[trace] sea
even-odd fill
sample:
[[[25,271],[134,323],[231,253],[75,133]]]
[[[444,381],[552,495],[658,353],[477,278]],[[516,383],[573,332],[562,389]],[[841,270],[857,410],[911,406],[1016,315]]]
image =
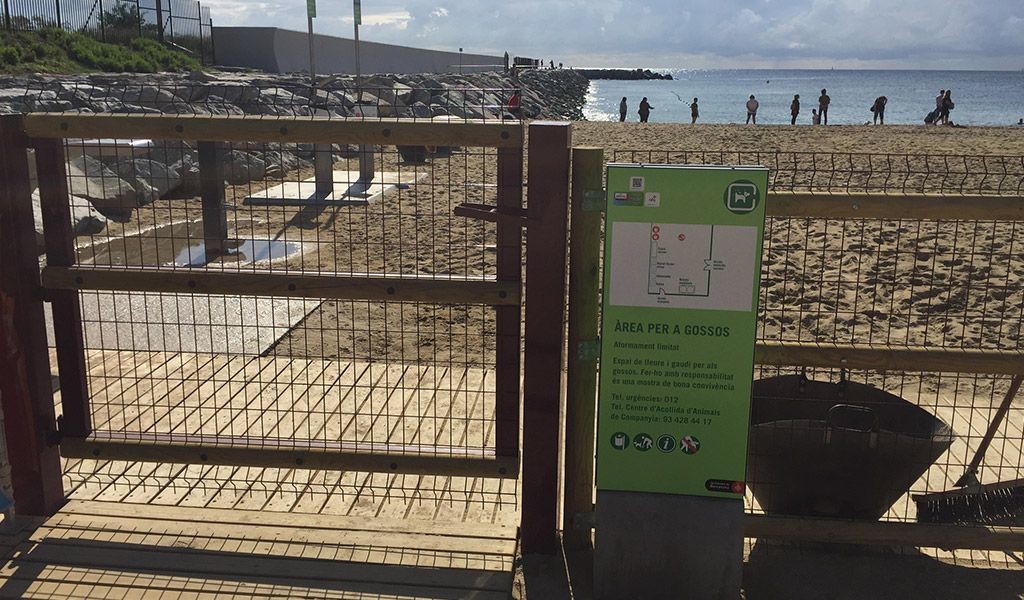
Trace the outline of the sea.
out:
[[[888,97],[885,115],[886,124],[923,124],[925,117],[934,107],[939,89],[950,89],[955,106],[950,118],[954,123],[964,125],[1015,125],[1024,115],[1024,71],[852,70],[717,70],[651,69],[673,75],[673,80],[623,81],[594,79],[591,83],[584,110],[585,119],[595,121],[618,120],[618,104],[625,95],[629,108],[627,120],[638,121],[637,109],[643,96],[654,106],[649,122],[690,123],[690,101],[699,97],[700,123],[723,124],[745,122],[746,114],[745,103],[752,93],[759,101],[758,124],[790,124],[790,102],[795,94],[801,94],[801,110],[797,124],[810,124],[821,89],[826,88],[830,97],[829,124],[863,124],[872,120],[870,108],[877,96]]]

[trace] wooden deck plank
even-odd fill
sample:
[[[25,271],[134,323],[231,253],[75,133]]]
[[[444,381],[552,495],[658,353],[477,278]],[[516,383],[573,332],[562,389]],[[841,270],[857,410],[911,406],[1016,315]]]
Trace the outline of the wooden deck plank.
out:
[[[368,519],[319,515],[301,515],[101,502],[71,501],[57,514],[32,532],[12,560],[0,567],[0,596],[61,598],[202,597],[286,598],[291,597],[371,598],[507,598],[511,590],[517,528],[478,524],[445,524],[431,521]]]

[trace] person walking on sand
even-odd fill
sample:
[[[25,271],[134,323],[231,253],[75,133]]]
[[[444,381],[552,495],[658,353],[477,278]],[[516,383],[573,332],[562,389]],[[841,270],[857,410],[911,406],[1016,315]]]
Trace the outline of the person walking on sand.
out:
[[[818,109],[819,116],[822,124],[827,125],[828,123],[828,111],[830,103],[830,99],[826,89],[822,88],[820,96],[818,100],[819,104]]]
[[[820,125],[821,123],[821,118],[817,110],[818,109],[812,109],[812,125]]]
[[[951,90],[945,90],[939,109],[940,111],[937,121],[941,121],[943,125],[948,125],[950,121],[950,112],[955,106],[951,98]]]
[[[649,118],[650,112],[654,107],[649,104],[647,97],[643,97],[639,107],[638,113],[640,117],[640,123],[647,123]]]
[[[796,94],[791,104],[791,125],[795,125],[800,111],[800,98],[799,94]]]
[[[932,113],[933,119],[930,124],[936,125],[939,124],[940,120],[939,116],[941,113],[946,90],[940,89],[939,94],[935,98],[935,111]]]
[[[747,115],[746,124],[750,124],[752,121],[755,126],[756,124],[756,114],[759,107],[759,103],[753,94],[751,94],[746,104]]]
[[[623,122],[626,120],[627,112],[628,112],[627,97],[623,97],[620,102],[619,107],[619,122]]]
[[[696,123],[698,119],[699,115],[698,98],[695,97],[692,102],[690,106],[691,110],[691,125]]]
[[[873,118],[873,123],[884,125],[884,114],[887,101],[887,97],[883,96],[879,96],[874,102],[870,110],[874,113]]]

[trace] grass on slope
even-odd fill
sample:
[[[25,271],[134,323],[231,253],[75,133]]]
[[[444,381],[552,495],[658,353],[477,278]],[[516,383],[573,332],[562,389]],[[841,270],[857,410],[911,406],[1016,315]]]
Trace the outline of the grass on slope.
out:
[[[185,53],[167,48],[152,39],[138,38],[125,45],[103,43],[86,34],[68,32],[58,29],[44,29],[39,31],[25,32],[0,33],[0,72],[15,73],[64,73],[102,71],[111,72],[140,72],[181,71],[201,68],[199,62]]]

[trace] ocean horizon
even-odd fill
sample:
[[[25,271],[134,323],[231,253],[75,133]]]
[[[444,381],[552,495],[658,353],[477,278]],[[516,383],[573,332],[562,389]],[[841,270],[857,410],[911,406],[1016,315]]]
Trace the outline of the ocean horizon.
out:
[[[873,115],[870,108],[876,97],[885,95],[888,100],[885,113],[885,124],[924,124],[924,118],[934,107],[939,89],[951,89],[955,107],[950,120],[961,125],[1015,125],[1024,115],[1024,71],[913,70],[797,69],[649,69],[655,72],[670,73],[674,80],[647,80],[639,81],[595,80],[591,82],[584,109],[584,118],[593,121],[617,121],[619,101],[625,95],[629,107],[627,121],[638,121],[637,109],[642,96],[654,107],[649,122],[690,123],[690,103],[694,97],[699,98],[700,124],[745,123],[746,114],[745,103],[752,93],[759,101],[758,124],[789,124],[792,95],[800,94],[801,110],[796,124],[809,126],[821,89],[826,88],[830,97],[829,124],[858,125],[871,122]]]

